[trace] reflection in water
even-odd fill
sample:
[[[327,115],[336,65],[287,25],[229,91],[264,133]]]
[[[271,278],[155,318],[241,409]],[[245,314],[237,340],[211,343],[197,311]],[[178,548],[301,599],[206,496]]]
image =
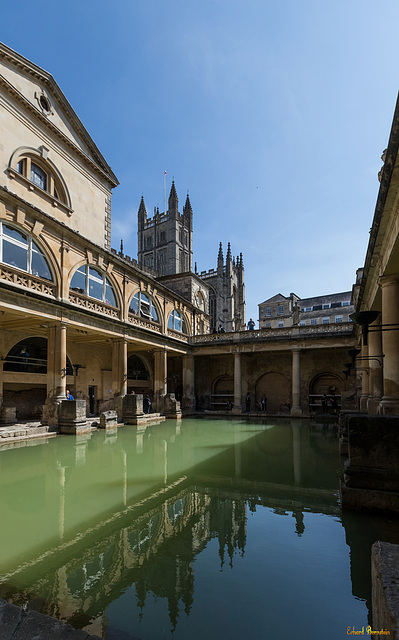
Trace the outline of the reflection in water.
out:
[[[337,476],[340,466],[334,425],[299,420],[275,422],[184,420],[182,426],[172,421],[141,430],[126,426],[111,434],[98,432],[87,438],[60,437],[20,449],[0,449],[2,523],[0,530],[0,596],[66,621],[111,640],[141,638],[219,638],[221,626],[226,637],[297,637],[343,638],[348,627],[366,625],[370,597],[370,546],[375,539],[399,540],[397,523],[355,514],[341,514],[337,501]]]

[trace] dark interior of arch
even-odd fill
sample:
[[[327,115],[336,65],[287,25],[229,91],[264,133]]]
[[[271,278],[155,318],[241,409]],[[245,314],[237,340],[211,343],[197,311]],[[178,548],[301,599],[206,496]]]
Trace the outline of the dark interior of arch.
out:
[[[141,358],[136,355],[132,355],[128,357],[127,364],[127,376],[128,380],[149,380],[149,374],[147,369],[144,363]]]
[[[18,342],[8,353],[6,357],[3,369],[10,372],[24,372],[36,374],[43,374],[47,373],[47,338],[37,337],[30,337]],[[66,370],[66,375],[73,375],[73,370],[71,362],[67,355]]]

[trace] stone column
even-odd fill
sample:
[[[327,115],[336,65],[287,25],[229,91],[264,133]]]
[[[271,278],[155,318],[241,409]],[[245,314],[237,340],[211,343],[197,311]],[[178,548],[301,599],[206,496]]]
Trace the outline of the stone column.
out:
[[[383,365],[383,388],[384,394],[379,406],[380,413],[385,414],[399,414],[399,360],[398,356],[399,350],[399,280],[397,276],[385,276],[380,279],[382,294],[382,323],[383,327],[382,336],[383,353],[385,354]],[[384,325],[394,325],[391,327]]]
[[[241,353],[234,353],[234,406],[231,413],[238,414],[242,414],[242,386],[241,363]]]
[[[300,392],[301,379],[300,376],[300,349],[293,349],[292,352],[292,400],[291,415],[298,416],[302,415]]]
[[[378,414],[378,406],[383,394],[383,369],[381,319],[379,316],[376,321],[371,324],[368,334],[369,356],[369,395],[367,403],[367,412],[370,414]],[[379,356],[378,359],[372,360],[373,356]]]
[[[58,398],[62,399],[66,397],[66,324],[62,323],[48,327],[47,336],[48,341],[47,350],[47,398]]]
[[[153,398],[155,410],[157,412],[163,412],[164,398],[167,391],[167,350],[161,350],[154,353],[154,398]]]
[[[47,396],[45,405],[43,407],[42,424],[52,427],[58,426],[58,418],[59,406],[66,395],[66,324],[59,323],[48,327],[47,334]]]
[[[361,412],[367,412],[367,404],[369,396],[369,368],[368,370],[369,363],[368,359],[369,353],[369,346],[362,343],[361,354],[360,367],[362,379],[362,391],[360,399],[359,407]]]
[[[191,355],[183,356],[183,386],[182,405],[182,409],[184,413],[193,413],[195,409],[194,376],[194,357]]]
[[[114,396],[125,396],[127,392],[127,340],[114,340],[112,346],[112,392]]]

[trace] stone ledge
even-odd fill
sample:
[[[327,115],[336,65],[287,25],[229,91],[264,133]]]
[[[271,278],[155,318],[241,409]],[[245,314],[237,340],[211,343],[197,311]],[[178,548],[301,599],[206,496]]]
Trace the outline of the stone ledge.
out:
[[[85,630],[76,630],[70,625],[59,621],[34,611],[26,611],[17,606],[0,599],[0,640],[101,640],[100,636],[89,635]]]

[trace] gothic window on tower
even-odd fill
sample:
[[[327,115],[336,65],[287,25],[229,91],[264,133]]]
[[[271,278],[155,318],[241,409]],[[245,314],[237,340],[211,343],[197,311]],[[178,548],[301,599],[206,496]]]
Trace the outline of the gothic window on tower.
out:
[[[159,323],[158,314],[154,302],[149,294],[139,291],[133,297],[130,303],[129,312],[133,314],[138,316],[143,317],[154,322]]]
[[[144,257],[144,265],[149,267],[153,267],[153,255],[151,254],[149,254]]]

